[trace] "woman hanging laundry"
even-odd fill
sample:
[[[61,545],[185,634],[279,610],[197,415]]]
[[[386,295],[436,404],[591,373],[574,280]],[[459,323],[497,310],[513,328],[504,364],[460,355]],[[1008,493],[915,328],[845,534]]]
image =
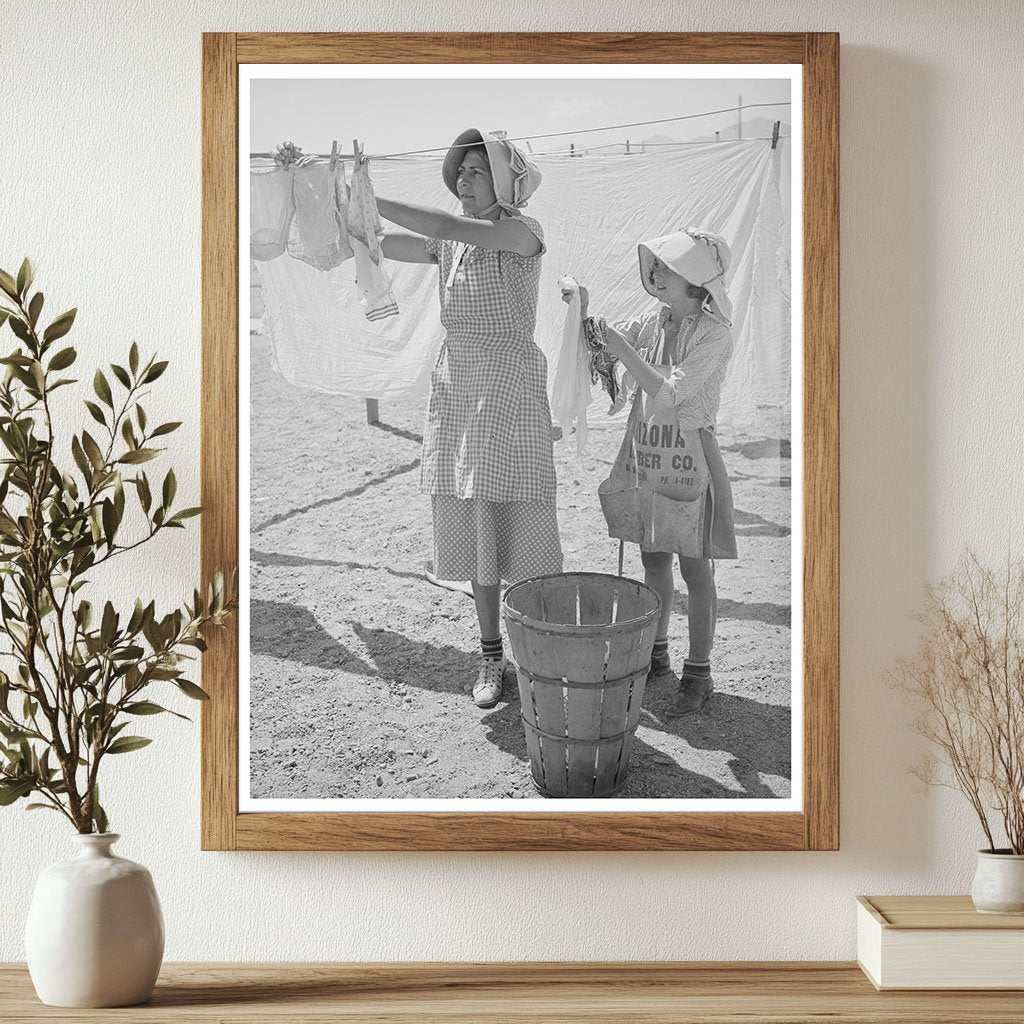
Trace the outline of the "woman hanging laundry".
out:
[[[499,620],[500,584],[562,569],[562,556],[556,514],[551,415],[546,394],[546,360],[534,341],[541,258],[546,250],[541,224],[520,212],[541,181],[541,173],[514,144],[475,129],[467,129],[456,138],[442,162],[443,183],[461,201],[463,214],[376,197],[381,216],[416,234],[387,233],[382,244],[385,257],[401,261],[438,264],[441,320],[446,332],[432,376],[423,448],[420,488],[431,495],[434,543],[434,572],[443,579],[471,579],[481,634],[482,658],[472,693],[477,706],[490,709],[500,700],[505,663]]]

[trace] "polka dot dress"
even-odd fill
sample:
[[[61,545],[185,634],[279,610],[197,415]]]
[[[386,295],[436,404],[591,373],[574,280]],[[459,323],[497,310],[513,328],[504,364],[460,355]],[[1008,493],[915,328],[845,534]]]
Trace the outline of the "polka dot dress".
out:
[[[526,502],[497,503],[479,499],[464,499],[434,495],[432,499],[434,531],[434,572],[439,578],[451,580],[474,580],[484,586],[499,584],[502,580],[511,583],[534,576],[562,571],[562,557],[555,506]]]

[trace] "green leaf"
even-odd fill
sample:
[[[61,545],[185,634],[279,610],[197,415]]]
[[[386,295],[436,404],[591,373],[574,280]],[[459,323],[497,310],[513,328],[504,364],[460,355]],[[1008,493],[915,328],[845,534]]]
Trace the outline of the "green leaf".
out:
[[[10,315],[10,311],[6,310],[0,309],[0,327],[2,327],[5,322]]]
[[[165,507],[169,507],[173,502],[176,491],[176,478],[173,469],[168,470],[163,483],[162,490],[162,503]]]
[[[167,712],[167,709],[151,701],[139,701],[137,702],[125,705],[123,709],[125,713],[136,715],[147,716]]]
[[[138,736],[123,736],[116,739],[105,751],[108,754],[118,754],[125,753],[140,749],[148,745],[153,741],[149,738]]]
[[[77,357],[77,351],[72,347],[67,347],[57,352],[50,361],[48,368],[48,372],[62,370],[73,364]]]
[[[117,364],[110,364],[111,371],[118,380],[125,388],[130,389],[131,387],[131,378],[125,369],[121,366]]]
[[[0,782],[0,806],[7,806],[31,792],[34,787],[33,781],[30,779],[26,780],[21,780]]]
[[[136,439],[131,419],[125,418],[122,428],[122,435],[130,450],[138,449],[138,442]]]
[[[34,802],[29,804],[25,808],[26,811],[32,811],[42,809],[60,812],[58,808],[51,804]]]
[[[92,417],[103,426],[107,426],[105,415],[100,407],[95,403],[89,400],[84,400],[84,404]]]
[[[82,474],[86,481],[91,482],[93,473],[88,460],[77,436],[73,436],[71,446],[73,458],[79,470]]]
[[[163,373],[168,365],[168,361],[160,361],[153,364],[144,377],[143,383],[147,384],[152,382],[159,378]]]
[[[107,601],[104,606],[100,631],[101,640],[104,647],[109,648],[114,638],[117,627],[117,618],[115,610],[111,602]]]
[[[23,296],[30,287],[35,275],[35,269],[30,259],[26,257],[23,261],[19,269],[16,283],[19,296]]]
[[[137,373],[139,362],[139,352],[137,343],[133,342],[130,348],[129,359],[129,365],[133,375]]]
[[[100,369],[97,369],[93,380],[94,389],[102,401],[113,410],[114,404],[112,394],[107,379]]]
[[[37,292],[32,298],[28,306],[29,316],[29,321],[34,330],[37,323],[43,305],[44,297],[42,292]]]
[[[97,443],[88,432],[83,432],[82,437],[82,445],[87,456],[94,470],[98,472],[104,468],[105,462],[101,451]]]
[[[117,460],[119,463],[130,464],[137,464],[149,461],[159,454],[159,449],[143,448],[139,448],[134,450],[127,452]]]
[[[112,547],[114,542],[117,527],[116,514],[113,502],[109,499],[104,499],[102,506],[102,517],[103,533],[107,543],[108,547]]]
[[[209,694],[196,684],[184,679],[178,679],[175,684],[183,693],[193,699],[201,701],[209,700]]]
[[[82,600],[75,610],[75,616],[82,630],[87,631],[92,623],[93,611],[90,601]]]
[[[136,405],[136,416],[140,431],[146,431],[147,419],[144,409],[141,405]]]
[[[64,336],[70,331],[75,319],[77,312],[77,308],[73,308],[57,317],[46,329],[43,334],[43,338],[44,342],[49,343],[58,339]]]
[[[32,337],[28,326],[24,320],[17,316],[11,315],[8,322],[12,330],[15,334],[22,342],[27,344],[31,343]]]
[[[100,803],[98,784],[93,786],[92,793],[92,818],[98,832],[102,834],[108,832],[108,824],[107,817]]]
[[[140,477],[135,480],[141,505],[148,515],[152,503],[152,499],[148,479],[144,472]]]
[[[183,520],[200,515],[203,511],[203,507],[190,507],[175,513],[171,520],[167,521],[169,526],[171,522],[179,523]]]
[[[19,297],[17,291],[16,281],[8,274],[0,269],[0,288],[11,298],[17,301]]]
[[[170,422],[159,425],[152,433],[151,437],[156,438],[170,433],[177,429],[182,425],[181,421],[174,422]]]

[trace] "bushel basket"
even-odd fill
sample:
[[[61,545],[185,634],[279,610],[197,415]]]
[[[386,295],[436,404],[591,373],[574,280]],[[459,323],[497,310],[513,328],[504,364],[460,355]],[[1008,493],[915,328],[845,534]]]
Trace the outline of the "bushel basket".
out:
[[[660,597],[645,584],[619,576],[591,573],[563,573],[529,579],[509,587],[503,602],[504,620],[517,672],[523,720],[535,787],[547,797],[607,797],[617,792],[626,781],[632,744],[639,718],[660,608]]]

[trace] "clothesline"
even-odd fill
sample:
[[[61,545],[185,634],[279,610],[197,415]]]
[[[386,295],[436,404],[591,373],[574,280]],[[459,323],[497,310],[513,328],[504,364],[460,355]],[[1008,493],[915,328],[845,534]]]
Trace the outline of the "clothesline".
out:
[[[607,131],[622,130],[627,128],[648,126],[692,119],[764,107],[791,106],[790,101],[779,101],[747,104],[722,109],[672,117],[622,124],[541,134],[520,136],[511,138],[505,141],[527,141]],[[442,152],[448,152],[450,144],[413,151],[386,154],[370,155],[371,159],[386,159]],[[273,153],[251,153],[249,158],[274,157]],[[750,141],[751,140],[720,140],[719,144],[723,142]],[[330,154],[308,154],[326,158]],[[338,154],[349,159],[353,158],[351,154]]]

